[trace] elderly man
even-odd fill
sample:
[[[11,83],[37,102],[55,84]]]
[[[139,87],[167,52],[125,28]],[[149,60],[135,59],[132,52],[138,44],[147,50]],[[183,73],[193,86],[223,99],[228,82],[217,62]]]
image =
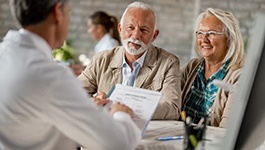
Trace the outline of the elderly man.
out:
[[[79,82],[70,70],[59,65],[53,61],[51,50],[60,47],[63,43],[66,37],[68,29],[70,8],[67,0],[10,0],[10,5],[15,17],[22,27],[19,31],[9,31],[0,44],[0,68],[1,72],[0,77],[1,90],[0,95],[0,149],[11,150],[75,150],[80,145],[95,150],[133,150],[139,143],[141,134],[140,131],[131,119],[133,113],[131,109],[121,104],[115,104],[109,112],[103,111],[93,104]]]
[[[152,43],[157,37],[159,33],[156,23],[156,14],[154,8],[147,4],[140,2],[134,2],[127,7],[118,26],[122,42],[122,47],[117,47],[109,51],[105,51],[95,55],[91,62],[79,77],[89,94],[92,95],[97,93],[100,98],[105,98],[111,87],[117,83],[158,91],[163,93],[163,95],[154,114],[153,119],[178,119],[181,107],[180,73],[179,64],[179,59],[174,55],[160,48],[153,46]]]

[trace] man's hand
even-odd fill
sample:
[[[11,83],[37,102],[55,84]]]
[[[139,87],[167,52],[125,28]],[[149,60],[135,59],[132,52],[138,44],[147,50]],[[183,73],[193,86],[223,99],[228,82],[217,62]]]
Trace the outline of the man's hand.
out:
[[[107,94],[101,91],[96,92],[98,93],[93,97],[93,102],[98,106],[103,106],[109,102],[108,98],[107,100],[106,97],[107,99]]]
[[[95,98],[102,99],[106,99],[107,98],[107,94],[101,91],[98,91],[95,97]]]
[[[94,96],[93,101],[97,106],[103,106],[109,102],[109,100],[108,99],[104,99],[96,98]]]
[[[118,111],[122,111],[130,115],[132,119],[134,114],[132,109],[125,105],[118,102],[119,103],[114,104],[111,108],[110,112],[112,115],[116,112]]]
[[[125,105],[118,102],[118,103],[115,104],[111,106],[110,112],[112,115],[116,112],[118,111],[122,111],[130,115],[132,119],[134,114],[132,109]],[[107,99],[107,94],[101,91],[98,91],[96,95],[93,99],[93,102],[98,106],[103,106],[107,104],[107,103],[111,100]]]

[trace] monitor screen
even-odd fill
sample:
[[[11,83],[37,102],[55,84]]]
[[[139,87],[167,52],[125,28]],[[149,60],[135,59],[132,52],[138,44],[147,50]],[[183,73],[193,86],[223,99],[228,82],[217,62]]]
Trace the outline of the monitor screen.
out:
[[[231,112],[231,117],[229,120],[226,134],[223,140],[222,149],[229,150],[239,150],[244,149],[251,150],[256,148],[262,144],[265,140],[265,44],[265,14],[258,14],[254,25],[251,34],[249,41],[249,46],[247,50],[247,54],[245,62],[240,80],[240,85],[241,86],[237,87],[235,100]]]

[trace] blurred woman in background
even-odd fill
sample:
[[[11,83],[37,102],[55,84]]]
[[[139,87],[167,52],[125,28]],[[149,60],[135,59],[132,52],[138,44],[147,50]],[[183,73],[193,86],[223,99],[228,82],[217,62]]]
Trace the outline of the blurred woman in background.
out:
[[[110,16],[106,13],[102,11],[97,11],[90,16],[87,23],[88,27],[88,32],[93,39],[98,41],[97,45],[95,47],[94,51],[97,53],[104,50],[109,50],[121,44],[120,39],[119,33],[117,29],[118,22],[116,17],[112,16]]]

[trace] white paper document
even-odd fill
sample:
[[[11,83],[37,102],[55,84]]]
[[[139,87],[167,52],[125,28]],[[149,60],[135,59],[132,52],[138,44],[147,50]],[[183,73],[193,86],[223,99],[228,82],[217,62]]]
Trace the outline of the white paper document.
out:
[[[133,120],[141,130],[143,135],[146,128],[148,124],[151,119],[156,108],[162,95],[162,93],[145,89],[137,88],[120,84],[116,84],[109,93],[108,96],[112,103],[114,103],[119,102],[124,104],[131,108],[134,112],[134,116]]]

